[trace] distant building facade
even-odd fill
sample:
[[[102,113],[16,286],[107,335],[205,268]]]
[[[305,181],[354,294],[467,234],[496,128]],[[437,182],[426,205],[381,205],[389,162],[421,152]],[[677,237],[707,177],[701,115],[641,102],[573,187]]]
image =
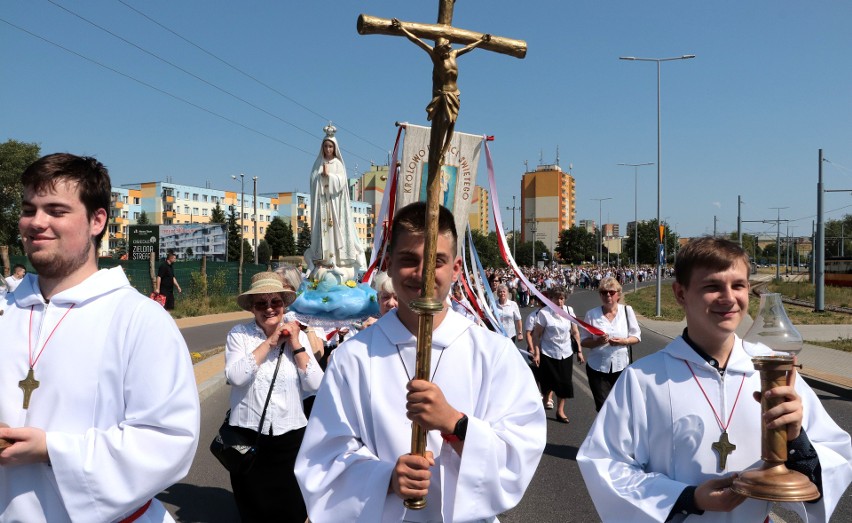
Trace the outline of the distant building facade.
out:
[[[560,231],[574,227],[576,218],[576,191],[575,180],[572,174],[562,171],[559,165],[539,165],[532,171],[524,173],[521,183],[521,241],[526,242],[535,239],[541,241],[552,251],[558,243]]]

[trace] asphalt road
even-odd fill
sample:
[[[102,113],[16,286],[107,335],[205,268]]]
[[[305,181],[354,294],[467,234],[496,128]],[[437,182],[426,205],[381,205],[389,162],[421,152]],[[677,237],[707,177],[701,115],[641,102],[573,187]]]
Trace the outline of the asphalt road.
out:
[[[548,442],[534,478],[521,503],[516,508],[498,517],[502,523],[534,522],[539,523],[590,522],[599,520],[575,461],[576,454],[595,416],[594,405],[587,383],[584,366],[575,366],[575,399],[568,400],[566,412],[572,422],[567,425],[555,421],[553,409],[546,411],[548,419]],[[209,452],[208,447],[228,408],[228,387],[222,387],[202,403],[201,436],[199,447],[187,478],[162,493],[158,498],[165,503],[177,520],[183,522],[233,522],[238,520],[227,473]],[[233,324],[219,324],[183,330],[192,351],[223,344],[226,334]],[[817,391],[831,416],[847,433],[852,427],[852,402],[823,391]],[[638,359],[662,348],[669,339],[645,330],[642,342],[634,347],[634,358]],[[586,291],[578,291],[567,301],[581,318],[587,309],[598,306],[600,302],[596,294]],[[832,521],[852,521],[852,491],[848,491],[836,510]],[[777,521],[798,521],[795,517],[782,512]],[[526,316],[532,309],[526,309],[521,312]]]

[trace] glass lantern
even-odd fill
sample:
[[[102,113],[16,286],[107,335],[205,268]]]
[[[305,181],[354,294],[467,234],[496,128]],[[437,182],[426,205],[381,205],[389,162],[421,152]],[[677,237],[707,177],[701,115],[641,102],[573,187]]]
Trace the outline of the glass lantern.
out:
[[[787,426],[768,429],[762,419],[763,414],[786,399],[782,397],[765,398],[766,391],[788,384],[790,372],[795,372],[796,361],[795,357],[803,348],[803,338],[789,319],[784,309],[780,293],[766,293],[761,295],[760,308],[752,326],[743,338],[745,351],[751,356],[755,369],[760,372],[761,386],[761,457],[764,463],[758,468],[742,472],[733,482],[732,491],[753,498],[771,501],[810,501],[818,498],[820,494],[816,486],[803,474],[788,469],[785,464],[787,460]]]

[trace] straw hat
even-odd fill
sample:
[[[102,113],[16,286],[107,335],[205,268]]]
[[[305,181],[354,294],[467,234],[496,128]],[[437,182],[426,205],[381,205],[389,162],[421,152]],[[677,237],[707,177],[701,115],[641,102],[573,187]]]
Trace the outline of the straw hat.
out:
[[[252,295],[265,294],[280,294],[286,308],[296,299],[296,293],[292,290],[284,287],[281,277],[277,274],[273,272],[261,272],[256,274],[252,278],[251,285],[249,289],[238,296],[237,301],[238,305],[245,310],[251,311],[253,302]]]

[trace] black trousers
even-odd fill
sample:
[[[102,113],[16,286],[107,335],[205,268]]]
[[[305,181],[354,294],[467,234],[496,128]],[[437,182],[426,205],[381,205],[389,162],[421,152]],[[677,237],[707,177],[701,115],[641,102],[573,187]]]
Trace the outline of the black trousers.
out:
[[[596,412],[600,410],[608,395],[616,382],[622,371],[609,373],[605,372],[601,372],[587,366],[586,369],[589,385],[595,402]]]
[[[295,460],[303,438],[305,429],[301,428],[278,436],[261,436],[258,448],[258,453],[253,468],[246,474],[231,474],[231,484],[242,523],[256,522],[260,523],[275,522],[304,523],[307,518],[307,511],[294,472]],[[256,431],[249,429],[242,429],[256,437]]]
[[[166,297],[166,301],[163,307],[167,310],[173,310],[175,306],[175,299],[173,290],[167,290],[162,292]]]

